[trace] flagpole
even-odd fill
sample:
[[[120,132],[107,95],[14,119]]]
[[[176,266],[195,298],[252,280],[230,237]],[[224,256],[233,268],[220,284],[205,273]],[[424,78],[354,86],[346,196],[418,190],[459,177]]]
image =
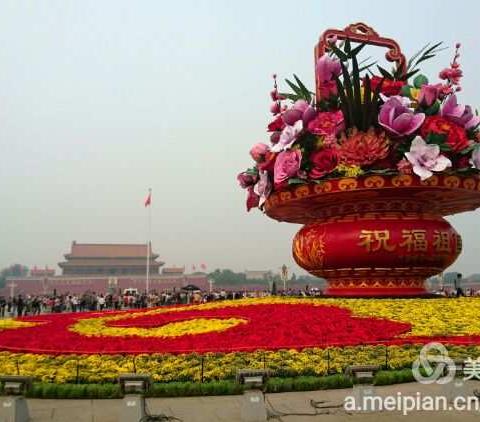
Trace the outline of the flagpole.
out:
[[[147,297],[149,293],[150,264],[151,246],[151,194],[152,190],[153,189],[149,188],[149,194],[150,202],[148,205],[148,228],[147,239],[147,256],[146,277],[146,291]]]

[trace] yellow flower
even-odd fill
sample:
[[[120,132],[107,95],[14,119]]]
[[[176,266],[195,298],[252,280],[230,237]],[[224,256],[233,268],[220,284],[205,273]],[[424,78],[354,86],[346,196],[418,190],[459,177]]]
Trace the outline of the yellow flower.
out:
[[[343,164],[339,164],[336,168],[336,170],[344,174],[345,176],[350,177],[356,177],[361,175],[365,172],[358,166],[352,165],[353,166],[348,166]]]

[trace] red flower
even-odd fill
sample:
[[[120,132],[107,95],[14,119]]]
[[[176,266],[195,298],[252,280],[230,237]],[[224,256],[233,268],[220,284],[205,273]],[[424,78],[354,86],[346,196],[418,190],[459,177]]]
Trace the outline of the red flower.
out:
[[[468,137],[464,128],[440,116],[427,116],[422,126],[420,132],[422,136],[425,140],[430,133],[446,135],[446,143],[455,153],[466,149],[469,145]]]
[[[328,137],[336,135],[344,129],[344,122],[343,113],[340,111],[336,111],[334,112],[321,112],[317,114],[317,116],[308,123],[308,130],[312,133],[316,135],[323,135]]]
[[[285,124],[283,120],[281,115],[278,115],[268,126],[268,132],[271,132],[282,131],[285,126]]]
[[[336,149],[332,148],[327,148],[317,151],[313,152],[310,157],[313,167],[309,174],[310,178],[315,179],[320,178],[334,170],[338,164],[338,155]]]
[[[254,191],[253,186],[249,186],[251,187],[248,187],[246,205],[247,211],[249,211],[253,208],[254,208],[258,207],[260,198]]]
[[[373,91],[376,89],[383,79],[382,87],[380,92],[388,96],[398,95],[403,87],[406,83],[405,81],[399,81],[388,79],[384,79],[377,76],[373,76],[370,81],[371,89]]]

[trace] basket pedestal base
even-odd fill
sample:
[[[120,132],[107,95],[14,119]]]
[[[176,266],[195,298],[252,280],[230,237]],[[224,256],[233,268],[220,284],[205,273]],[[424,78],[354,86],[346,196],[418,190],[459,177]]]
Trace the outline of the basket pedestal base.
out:
[[[416,213],[377,212],[347,215],[305,225],[297,234],[293,241],[293,256],[299,265],[313,275],[327,279],[328,285],[327,294],[333,296],[358,297],[407,297],[428,295],[423,282],[428,278],[442,272],[455,261],[461,250],[461,238],[449,223],[440,216]]]

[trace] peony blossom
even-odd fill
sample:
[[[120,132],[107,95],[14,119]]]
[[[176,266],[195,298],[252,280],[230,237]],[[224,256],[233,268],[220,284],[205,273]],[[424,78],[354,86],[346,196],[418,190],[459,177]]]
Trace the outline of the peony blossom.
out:
[[[250,154],[254,161],[258,163],[264,161],[265,154],[270,150],[269,146],[263,143],[256,143],[250,150]]]
[[[319,112],[308,124],[308,131],[316,135],[330,137],[335,136],[344,130],[344,119],[343,114],[340,110],[333,112]]]
[[[380,125],[395,135],[400,136],[412,135],[422,124],[425,119],[425,114],[421,113],[414,114],[413,111],[406,106],[406,102],[400,96],[392,96],[385,102],[381,108],[378,119]]]
[[[281,152],[278,156],[275,163],[274,170],[274,183],[275,187],[287,181],[289,178],[297,176],[298,171],[299,171],[302,158],[301,151],[298,149]]]
[[[472,155],[472,157],[470,162],[471,166],[477,169],[478,170],[480,170],[480,146],[478,146],[473,150]]]
[[[302,120],[298,120],[292,125],[287,125],[283,130],[280,136],[279,140],[271,149],[272,152],[279,152],[283,150],[289,149],[296,140],[298,136],[303,130],[303,124]]]
[[[259,176],[259,180],[254,187],[254,193],[259,196],[259,200],[258,207],[261,208],[270,194],[272,190],[272,185],[268,175],[268,172],[264,171],[260,171]]]
[[[382,82],[381,90],[380,92],[386,96],[390,97],[391,96],[399,95],[403,86],[406,85],[406,81],[399,81],[390,79],[386,79],[378,76],[372,76],[370,82],[372,92],[376,90]]]
[[[438,116],[428,116],[421,128],[420,134],[425,140],[430,133],[444,135],[446,144],[455,152],[459,152],[469,147],[470,145],[465,129],[461,126],[448,120],[446,118],[436,115]]]
[[[451,161],[440,153],[440,148],[438,145],[428,144],[418,135],[413,141],[411,145],[410,151],[405,153],[405,156],[412,165],[414,173],[420,177],[422,181],[427,179],[433,175],[433,172],[439,172],[444,170],[452,165]]]
[[[442,107],[440,111],[440,115],[453,122],[467,129],[474,128],[480,123],[480,117],[475,115],[474,114],[470,106],[466,105],[459,105],[457,102],[456,95],[451,95],[445,102]]]
[[[242,188],[245,189],[249,187],[254,185],[258,180],[258,175],[256,174],[251,173],[247,172],[243,172],[239,174],[238,173],[237,180]]]
[[[420,92],[418,98],[418,102],[421,106],[428,107],[432,106],[435,102],[440,96],[442,91],[442,84],[425,84],[421,86]]]
[[[310,156],[310,160],[312,164],[312,168],[309,173],[309,177],[313,179],[318,179],[333,171],[337,167],[338,163],[338,154],[335,148],[325,148],[325,149],[314,151]]]

